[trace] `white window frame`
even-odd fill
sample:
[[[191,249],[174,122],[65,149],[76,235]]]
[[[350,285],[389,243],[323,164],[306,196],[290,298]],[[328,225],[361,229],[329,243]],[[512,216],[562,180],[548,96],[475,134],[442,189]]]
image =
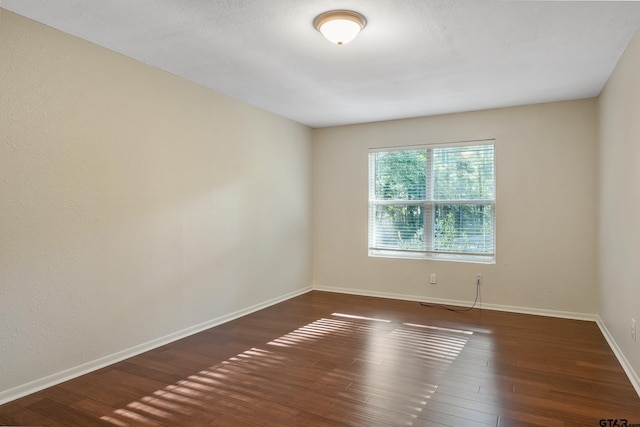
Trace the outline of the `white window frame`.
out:
[[[369,148],[369,183],[368,254],[371,257],[438,260],[476,263],[495,264],[496,253],[496,149],[495,139],[468,141],[395,147]],[[433,156],[429,154],[429,150],[440,148],[477,146],[478,145],[493,145],[493,186],[493,199],[453,200],[434,200],[433,195]],[[482,205],[491,205],[493,253],[486,253],[480,254],[461,252],[445,252],[432,250],[435,220],[434,213],[436,205],[465,205],[463,204]],[[426,177],[428,182],[425,200],[375,200],[374,176],[375,172],[375,165],[374,154],[379,152],[408,151],[413,150],[427,150],[427,165]],[[419,205],[423,207],[425,250],[417,250],[378,248],[371,246],[372,235],[375,231],[375,206],[382,205]]]

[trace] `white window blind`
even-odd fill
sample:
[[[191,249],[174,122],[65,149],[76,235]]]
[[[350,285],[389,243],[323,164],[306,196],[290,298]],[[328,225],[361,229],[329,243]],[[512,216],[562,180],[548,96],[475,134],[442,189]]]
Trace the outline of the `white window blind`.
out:
[[[400,149],[371,150],[369,154],[369,256],[376,256],[440,259],[491,263],[495,261],[495,153],[493,140],[456,144],[423,146]]]

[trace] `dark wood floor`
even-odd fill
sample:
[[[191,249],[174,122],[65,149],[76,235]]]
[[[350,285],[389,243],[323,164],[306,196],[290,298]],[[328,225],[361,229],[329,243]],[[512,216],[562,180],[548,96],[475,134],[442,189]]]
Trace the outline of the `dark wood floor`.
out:
[[[600,419],[640,423],[640,400],[595,323],[481,310],[455,313],[410,302],[327,293],[315,291],[18,400],[0,406],[0,425],[63,426],[333,426],[601,426]]]

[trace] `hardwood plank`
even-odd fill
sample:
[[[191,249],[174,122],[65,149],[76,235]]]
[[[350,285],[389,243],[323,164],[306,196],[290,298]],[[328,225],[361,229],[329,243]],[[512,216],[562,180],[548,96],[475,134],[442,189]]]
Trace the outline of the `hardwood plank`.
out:
[[[38,426],[61,427],[68,425],[63,422],[59,422],[52,418],[33,411],[27,407],[22,405],[19,400],[0,406],[0,425],[21,426]],[[39,401],[43,399],[38,399],[34,401]]]
[[[598,425],[601,418],[627,418],[631,424],[640,422],[640,400],[595,323],[482,310],[459,313],[424,307],[412,302],[314,291],[18,400],[0,406],[0,425],[85,426],[165,426],[184,425],[233,426],[467,426],[554,426]]]
[[[66,405],[61,404],[52,400],[45,398],[28,406],[28,409],[41,415],[45,416],[69,426],[83,426],[90,427],[94,426],[99,427],[109,426],[110,424],[98,418],[89,416]]]

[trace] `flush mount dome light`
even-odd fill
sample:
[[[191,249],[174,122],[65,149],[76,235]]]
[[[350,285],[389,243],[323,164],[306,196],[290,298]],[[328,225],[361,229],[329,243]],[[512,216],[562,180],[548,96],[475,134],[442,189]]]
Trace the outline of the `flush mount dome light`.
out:
[[[353,40],[366,25],[366,20],[364,16],[356,12],[347,10],[332,10],[324,13],[315,18],[314,23],[315,28],[321,33],[330,41],[336,44],[341,45],[348,43]]]

